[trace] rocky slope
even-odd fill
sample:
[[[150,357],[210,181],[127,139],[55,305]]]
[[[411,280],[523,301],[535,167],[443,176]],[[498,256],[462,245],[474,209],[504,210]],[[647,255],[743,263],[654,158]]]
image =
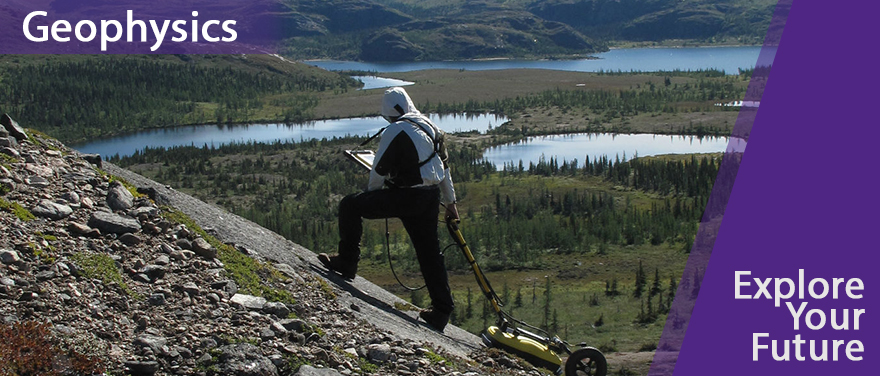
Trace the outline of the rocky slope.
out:
[[[451,326],[442,335],[417,322],[415,308],[359,277],[350,284],[316,266],[313,253],[245,220],[112,165],[102,165],[99,157],[78,154],[56,141],[22,129],[5,115],[0,128],[0,336],[0,374],[151,374],[244,375],[466,374],[537,375],[542,373],[506,355],[481,348],[476,337]]]

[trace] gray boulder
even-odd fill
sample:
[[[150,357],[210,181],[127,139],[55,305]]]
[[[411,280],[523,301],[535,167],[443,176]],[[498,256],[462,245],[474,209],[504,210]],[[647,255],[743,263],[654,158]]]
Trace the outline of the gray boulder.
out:
[[[88,226],[98,229],[103,233],[111,233],[122,234],[135,232],[139,231],[141,227],[139,222],[133,218],[125,217],[111,213],[97,211],[93,213],[88,222]]]
[[[134,197],[128,189],[118,182],[113,182],[107,194],[107,203],[110,208],[115,211],[128,210],[133,207]]]
[[[52,220],[59,220],[70,216],[73,212],[72,208],[67,205],[60,204],[44,199],[34,208],[31,211],[34,215],[51,219]]]
[[[261,311],[266,303],[266,298],[259,297],[243,294],[235,294],[230,300],[230,304],[237,305],[245,308],[250,310]]]

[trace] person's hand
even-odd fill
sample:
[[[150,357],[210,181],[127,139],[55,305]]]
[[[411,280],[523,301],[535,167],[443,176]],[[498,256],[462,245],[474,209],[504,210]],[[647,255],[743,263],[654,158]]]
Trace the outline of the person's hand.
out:
[[[455,203],[451,203],[451,204],[446,205],[446,209],[445,218],[447,221],[454,220],[458,220],[460,219],[458,211]]]

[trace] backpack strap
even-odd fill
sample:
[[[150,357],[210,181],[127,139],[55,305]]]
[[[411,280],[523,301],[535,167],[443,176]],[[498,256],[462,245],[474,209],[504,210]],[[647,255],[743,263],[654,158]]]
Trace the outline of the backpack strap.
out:
[[[435,157],[438,153],[438,149],[439,145],[435,138],[428,131],[423,125],[411,119],[402,117],[397,120],[400,121],[405,121],[411,124],[415,125],[426,135],[431,139],[433,146],[433,152],[423,161],[418,162],[415,166],[420,168],[426,164]],[[436,129],[434,133],[436,134]]]

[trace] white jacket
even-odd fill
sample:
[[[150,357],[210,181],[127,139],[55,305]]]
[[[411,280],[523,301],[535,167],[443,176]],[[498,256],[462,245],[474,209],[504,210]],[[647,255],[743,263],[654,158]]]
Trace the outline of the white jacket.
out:
[[[382,134],[371,171],[367,191],[380,189],[387,183],[392,186],[403,187],[415,187],[439,185],[441,193],[441,201],[446,204],[454,203],[456,199],[450,172],[445,162],[447,154],[445,149],[443,132],[416,109],[406,92],[401,88],[393,88],[386,91],[382,115],[399,117],[398,121],[390,124]]]

